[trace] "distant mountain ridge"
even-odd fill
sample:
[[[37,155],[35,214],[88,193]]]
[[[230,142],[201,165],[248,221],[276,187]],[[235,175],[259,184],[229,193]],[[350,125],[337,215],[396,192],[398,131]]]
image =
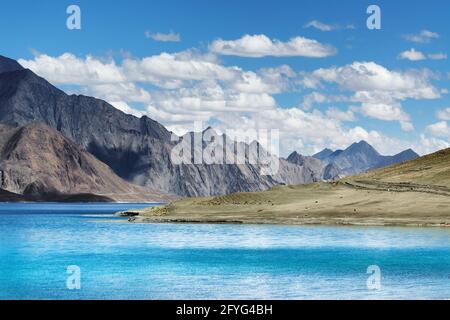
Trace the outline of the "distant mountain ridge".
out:
[[[363,153],[356,160],[336,156],[336,161],[326,161],[322,163],[310,157],[303,158],[299,155],[295,158],[279,159],[279,167],[276,173],[268,175],[261,172],[261,166],[252,163],[234,164],[211,164],[173,163],[171,157],[172,150],[180,142],[194,133],[190,133],[173,140],[173,135],[161,124],[145,116],[138,118],[118,110],[103,100],[81,95],[68,95],[31,71],[23,68],[13,60],[0,56],[0,123],[15,127],[22,127],[35,122],[40,122],[52,128],[108,166],[120,177],[130,183],[145,187],[147,190],[160,191],[164,194],[175,194],[181,196],[198,196],[221,195],[235,192],[260,191],[281,184],[300,184],[339,178],[343,173],[347,174],[353,163],[358,163],[357,172],[362,167],[371,167],[372,161],[366,166]],[[201,153],[215,142],[203,142]],[[397,160],[385,158],[386,163]],[[408,157],[408,153],[401,156]],[[248,149],[249,145],[243,144]]]
[[[353,144],[346,149],[333,151],[329,149],[325,149],[312,156],[328,164],[333,164],[337,166],[344,175],[353,175],[390,165],[415,159],[419,157],[417,153],[410,149],[404,151],[394,156],[383,156],[378,151],[365,141],[361,141]]]
[[[251,164],[174,164],[171,160],[171,152],[177,141],[171,141],[172,134],[162,125],[146,116],[139,118],[123,113],[104,101],[90,97],[66,94],[29,70],[17,67],[10,59],[0,58],[0,70],[8,70],[0,74],[0,123],[16,126],[23,126],[33,122],[42,122],[58,131],[112,168],[115,173],[128,182],[167,193],[183,196],[196,196],[219,195],[242,191],[259,191],[281,184],[296,184],[316,181],[316,176],[311,169],[280,159],[280,171],[274,176],[262,175],[259,167]]]

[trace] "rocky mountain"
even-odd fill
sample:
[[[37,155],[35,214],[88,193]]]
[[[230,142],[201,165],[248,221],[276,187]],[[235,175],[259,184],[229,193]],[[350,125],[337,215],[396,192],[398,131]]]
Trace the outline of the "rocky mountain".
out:
[[[11,71],[23,70],[24,68],[16,61],[6,57],[0,55],[0,73],[13,72]]]
[[[325,149],[318,153],[313,156],[315,158],[322,161],[326,160],[329,157],[334,153],[334,151],[330,149],[326,148]]]
[[[313,157],[303,156],[296,152],[293,152],[287,159],[288,162],[304,167],[305,175],[310,178],[308,180],[315,182],[326,180],[332,180],[336,179],[340,177],[341,173],[339,169],[336,165],[332,164],[328,164],[320,160]]]
[[[201,196],[226,194],[234,192],[263,190],[278,184],[311,182],[317,180],[307,167],[280,159],[279,170],[271,175],[265,175],[260,166],[249,163],[237,164],[173,163],[171,157],[172,149],[188,136],[172,141],[172,134],[160,124],[146,116],[139,118],[123,113],[104,101],[80,95],[68,95],[31,71],[23,68],[9,59],[0,57],[0,81],[0,122],[13,126],[23,126],[33,122],[41,122],[56,130],[109,166],[115,173],[128,182],[163,192],[185,196]],[[204,144],[201,148],[205,149],[209,146]],[[232,152],[236,156],[236,150]]]
[[[379,168],[406,161],[415,159],[420,156],[411,149],[409,149],[393,156],[383,156],[369,144],[365,141],[361,141],[361,142],[353,144],[344,150],[333,151],[329,149],[326,149],[314,155],[313,157],[322,161],[328,164],[334,164],[340,171],[346,175],[354,175],[373,169]]]
[[[94,201],[162,201],[175,198],[161,193],[130,184],[117,176],[108,166],[98,160],[85,150],[75,144],[55,130],[41,123],[32,123],[22,127],[13,127],[5,125],[0,125],[0,185],[1,191],[0,198],[28,200],[54,200],[75,199]]]
[[[276,185],[285,184],[299,184],[325,180],[332,180],[345,175],[353,174],[411,158],[416,154],[410,150],[393,157],[383,157],[366,143],[362,142],[340,151],[325,150],[314,157],[303,157],[295,153],[287,159],[279,159],[267,154],[256,142],[248,144],[231,141],[208,130],[198,133],[189,133],[182,137],[175,136],[159,123],[145,116],[140,118],[123,113],[104,101],[94,98],[81,95],[68,95],[31,71],[20,66],[16,61],[0,56],[0,123],[17,128],[36,122],[42,123],[56,130],[82,150],[86,151],[111,168],[115,174],[130,183],[144,187],[153,192],[158,190],[165,194],[175,194],[181,196],[198,196],[221,195],[235,192],[264,190]],[[226,161],[210,163],[206,161],[196,162],[193,158],[179,163],[172,159],[174,148],[187,143],[192,152],[203,153],[211,149],[225,157]],[[272,164],[276,163],[276,171],[261,164],[249,161],[262,155]],[[244,150],[244,163],[235,161]],[[194,139],[195,135],[200,137],[200,150]],[[62,185],[55,185],[63,191],[67,189]],[[9,188],[14,192],[24,190]]]

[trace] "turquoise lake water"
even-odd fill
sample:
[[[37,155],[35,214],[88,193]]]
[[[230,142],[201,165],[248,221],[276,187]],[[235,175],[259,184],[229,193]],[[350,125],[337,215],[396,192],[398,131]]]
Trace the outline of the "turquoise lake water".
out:
[[[0,204],[0,299],[450,299],[450,229],[444,229],[271,226],[174,224],[129,224],[111,214],[119,210],[149,206],[141,204]],[[81,289],[69,291],[67,284],[69,266],[79,266]],[[376,265],[381,271],[378,290],[369,290],[367,268]]]

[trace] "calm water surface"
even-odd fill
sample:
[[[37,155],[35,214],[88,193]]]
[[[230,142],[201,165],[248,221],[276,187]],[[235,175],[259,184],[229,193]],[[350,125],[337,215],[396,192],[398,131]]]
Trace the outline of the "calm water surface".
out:
[[[127,224],[124,219],[114,217],[112,213],[124,209],[145,207],[149,204],[0,204],[0,299],[355,299],[450,299],[450,230],[444,229],[268,226],[163,224]],[[78,265],[81,271],[81,290],[67,289],[67,266]],[[377,265],[381,271],[381,289],[367,290],[367,267]]]

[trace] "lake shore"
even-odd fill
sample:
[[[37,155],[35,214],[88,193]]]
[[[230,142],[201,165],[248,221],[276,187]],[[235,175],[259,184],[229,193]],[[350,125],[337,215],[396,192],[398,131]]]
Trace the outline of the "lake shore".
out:
[[[343,180],[339,182],[329,183],[319,183],[297,186],[279,186],[264,192],[246,193],[238,193],[225,196],[202,198],[193,198],[178,200],[164,206],[122,212],[121,216],[128,216],[131,223],[198,223],[221,224],[269,224],[292,225],[319,225],[376,226],[433,227],[450,227],[450,195],[446,189],[438,188],[422,185],[385,183],[375,184],[364,181]]]

